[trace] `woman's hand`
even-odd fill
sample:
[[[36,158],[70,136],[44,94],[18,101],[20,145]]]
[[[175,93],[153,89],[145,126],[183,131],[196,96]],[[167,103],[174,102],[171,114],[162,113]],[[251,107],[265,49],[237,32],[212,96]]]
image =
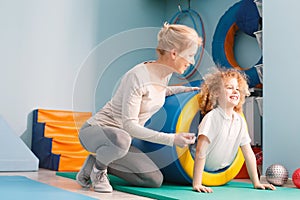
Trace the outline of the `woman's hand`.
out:
[[[188,92],[200,90],[200,88],[198,87],[186,87],[185,91],[183,92]]]
[[[194,191],[206,193],[211,193],[214,191],[209,187],[208,187],[201,185],[194,185],[193,188]]]
[[[181,147],[185,147],[191,144],[194,144],[196,139],[195,134],[193,133],[176,133],[174,139],[174,145]]]

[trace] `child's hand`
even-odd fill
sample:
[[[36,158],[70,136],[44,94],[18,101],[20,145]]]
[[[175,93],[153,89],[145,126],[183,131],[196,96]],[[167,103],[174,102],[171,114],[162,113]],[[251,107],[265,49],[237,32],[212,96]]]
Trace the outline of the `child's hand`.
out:
[[[274,185],[270,184],[264,184],[258,183],[260,184],[254,185],[255,190],[256,189],[263,189],[264,190],[265,189],[276,190],[276,187]]]
[[[212,193],[214,191],[209,187],[208,187],[201,185],[195,185],[193,186],[193,190],[194,190],[198,192],[208,193]]]

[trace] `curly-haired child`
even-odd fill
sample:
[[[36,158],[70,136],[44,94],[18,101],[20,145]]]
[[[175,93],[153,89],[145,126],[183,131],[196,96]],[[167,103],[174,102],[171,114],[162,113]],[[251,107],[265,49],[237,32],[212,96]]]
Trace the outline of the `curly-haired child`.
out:
[[[276,188],[271,184],[262,184],[259,180],[257,169],[255,154],[253,152],[250,144],[251,140],[249,136],[245,119],[241,115],[242,111],[242,107],[245,101],[246,96],[250,95],[246,77],[240,72],[234,69],[225,69],[219,68],[214,72],[206,75],[200,91],[199,105],[201,112],[204,116],[198,128],[198,138],[195,158],[193,182],[193,190],[200,192],[210,193],[214,191],[209,187],[202,185],[202,176],[204,169],[208,171],[217,171],[230,166],[235,157],[239,147],[241,148],[246,164],[249,175],[255,189],[268,189],[275,190]]]

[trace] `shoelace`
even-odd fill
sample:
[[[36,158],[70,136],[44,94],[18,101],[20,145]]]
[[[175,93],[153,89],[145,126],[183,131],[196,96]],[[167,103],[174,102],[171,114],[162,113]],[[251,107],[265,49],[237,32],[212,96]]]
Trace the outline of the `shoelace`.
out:
[[[105,172],[98,172],[96,175],[96,179],[100,181],[98,182],[106,181],[104,180],[109,180],[109,178],[107,174],[107,172],[103,171]]]

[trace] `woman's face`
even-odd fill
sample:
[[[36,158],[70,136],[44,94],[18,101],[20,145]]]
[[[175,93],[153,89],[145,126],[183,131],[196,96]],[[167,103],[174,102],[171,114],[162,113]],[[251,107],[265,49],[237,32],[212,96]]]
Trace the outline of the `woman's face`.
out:
[[[190,63],[185,59],[181,57],[180,57],[176,58],[176,59],[174,68],[177,73],[179,74],[183,74],[185,71],[190,65]]]
[[[191,47],[185,50],[178,54],[178,55],[175,60],[175,69],[177,73],[182,74],[183,74],[188,67],[192,64],[193,66],[195,63],[195,62],[194,58],[196,54],[198,49],[198,45],[192,45]]]
[[[238,82],[236,78],[230,78],[232,79],[225,80],[223,83],[218,96],[218,102],[220,106],[224,108],[233,107],[237,106],[240,100],[240,94]]]

